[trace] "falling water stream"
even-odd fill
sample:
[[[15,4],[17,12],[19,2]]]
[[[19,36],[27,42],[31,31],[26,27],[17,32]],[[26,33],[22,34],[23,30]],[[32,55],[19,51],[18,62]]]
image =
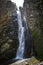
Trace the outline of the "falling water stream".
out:
[[[18,19],[18,40],[19,40],[19,45],[17,51],[15,59],[22,59],[26,57],[26,54],[28,57],[27,53],[30,54],[31,51],[31,47],[32,45],[30,43],[31,36],[30,33],[28,32],[28,25],[27,24],[25,15],[23,15],[23,11],[22,11],[22,15],[20,10],[19,7],[23,7],[24,0],[18,0],[18,1],[17,0],[11,0],[11,1],[16,3],[16,6],[17,6],[17,19]],[[25,50],[26,50],[26,53]],[[27,43],[25,44],[25,43]],[[25,46],[25,45],[27,45]],[[27,50],[29,50],[27,51]],[[29,43],[29,44],[28,43]],[[27,47],[26,47],[27,46]],[[30,55],[29,55],[30,56]]]
[[[23,27],[22,23],[22,19],[20,9],[18,9],[17,12],[18,24],[18,33],[19,45],[16,56],[16,59],[23,59],[24,48],[25,44],[25,40],[24,33],[25,27]]]

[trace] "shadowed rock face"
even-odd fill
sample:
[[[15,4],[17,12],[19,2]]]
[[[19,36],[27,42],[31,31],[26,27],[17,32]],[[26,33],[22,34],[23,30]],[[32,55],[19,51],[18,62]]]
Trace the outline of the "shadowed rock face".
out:
[[[21,14],[23,22],[21,23],[23,23],[23,27],[25,27],[25,33],[24,31],[25,41],[25,45],[24,54],[24,58],[28,58],[34,55],[33,51],[34,53],[33,48],[33,43],[32,36],[30,32],[30,29],[28,27],[28,22],[26,18],[26,12],[25,14],[26,10],[24,8],[20,8],[22,15]]]
[[[1,6],[0,11],[1,12],[0,15],[0,60],[3,62],[12,58],[16,56],[16,52],[18,45],[18,26],[17,19],[16,8],[15,4],[11,3],[11,1],[5,0],[7,1],[3,0],[5,1],[1,0],[0,3]],[[3,59],[3,60],[2,61],[2,59]]]
[[[30,29],[33,39],[35,51],[37,52],[36,57],[42,59],[43,61],[43,51],[42,53],[43,49],[43,33],[42,35],[43,31],[42,32],[43,28],[43,16],[42,18],[43,14],[43,6],[42,8],[43,4],[42,5],[43,1],[42,0],[38,1],[40,0],[25,0],[24,3],[24,10],[26,17],[28,25],[28,26]]]
[[[10,18],[10,16],[12,12],[12,10],[16,10],[16,8],[15,4],[11,3],[11,1],[7,0],[0,0],[0,29],[4,28],[3,27],[3,25],[5,25],[8,21]]]

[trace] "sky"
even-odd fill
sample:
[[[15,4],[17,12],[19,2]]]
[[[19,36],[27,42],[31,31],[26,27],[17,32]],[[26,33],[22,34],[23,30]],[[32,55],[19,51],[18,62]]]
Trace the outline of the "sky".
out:
[[[22,8],[23,6],[23,4],[24,0],[10,0],[15,3],[16,3],[17,7],[21,6]]]

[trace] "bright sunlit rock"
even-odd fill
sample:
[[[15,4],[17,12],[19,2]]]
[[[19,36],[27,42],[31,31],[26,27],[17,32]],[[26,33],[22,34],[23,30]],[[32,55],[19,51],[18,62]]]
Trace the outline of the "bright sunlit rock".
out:
[[[17,7],[21,7],[19,6],[23,7],[23,4],[24,0],[10,0],[15,3],[16,3]]]

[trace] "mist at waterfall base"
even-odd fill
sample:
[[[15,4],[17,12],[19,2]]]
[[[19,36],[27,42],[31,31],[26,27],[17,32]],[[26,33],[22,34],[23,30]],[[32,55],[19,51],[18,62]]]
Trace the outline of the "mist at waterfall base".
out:
[[[17,9],[17,13],[18,25],[18,35],[19,45],[17,50],[16,57],[12,60],[16,59],[14,60],[18,59],[21,60],[19,59],[29,58],[30,56],[31,51],[34,51],[30,49],[33,49],[31,48],[32,46],[30,43],[31,37],[30,33],[29,33],[27,24],[25,16],[22,17],[21,10],[20,12],[19,6],[24,6],[23,5],[23,2],[22,5],[18,4],[17,3],[16,1]],[[15,0],[13,0],[13,1],[14,1]],[[23,18],[23,19],[22,20],[22,18]]]

